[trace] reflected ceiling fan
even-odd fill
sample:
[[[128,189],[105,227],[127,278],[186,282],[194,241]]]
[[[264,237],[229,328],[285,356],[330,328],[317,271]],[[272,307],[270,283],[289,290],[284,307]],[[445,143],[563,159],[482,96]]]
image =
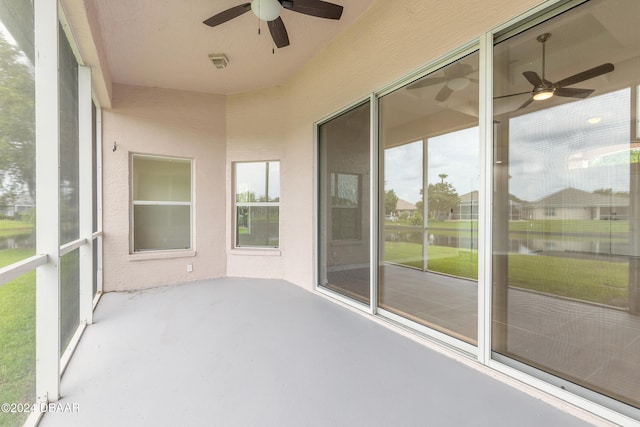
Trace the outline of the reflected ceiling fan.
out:
[[[436,101],[443,102],[447,100],[454,91],[462,90],[468,86],[470,82],[478,83],[478,79],[474,79],[467,77],[476,71],[471,65],[461,63],[457,62],[445,68],[443,77],[425,77],[407,86],[407,89],[411,90],[445,83],[435,97]]]
[[[210,27],[214,27],[237,17],[251,10],[261,20],[266,21],[275,45],[279,48],[285,47],[290,44],[287,32],[283,21],[280,15],[283,8],[296,12],[316,17],[338,20],[340,19],[343,11],[343,7],[339,5],[319,0],[253,0],[250,2],[241,4],[219,13],[202,22]]]
[[[595,91],[595,89],[567,88],[567,87],[599,76],[610,72],[614,70],[614,65],[610,63],[606,63],[570,76],[553,83],[545,78],[545,46],[551,35],[550,33],[544,33],[535,39],[542,44],[542,77],[533,71],[527,71],[523,72],[524,77],[534,86],[531,91],[517,93],[495,97],[494,99],[498,99],[530,93],[530,98],[521,105],[518,110],[526,107],[534,101],[546,100],[554,96],[570,97],[575,98],[585,98]]]

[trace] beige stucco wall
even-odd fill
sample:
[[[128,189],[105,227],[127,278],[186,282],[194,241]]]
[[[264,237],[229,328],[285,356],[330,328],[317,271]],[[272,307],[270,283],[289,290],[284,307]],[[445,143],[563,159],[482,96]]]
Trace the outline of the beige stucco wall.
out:
[[[225,97],[221,96],[148,88],[113,85],[112,109],[103,110],[103,219],[104,241],[104,291],[124,290],[178,283],[206,278],[226,276],[225,229],[225,197],[226,193],[225,172]],[[185,257],[183,253],[167,253],[160,255],[130,255],[129,223],[130,209],[129,158],[131,153],[151,154],[195,159],[193,165],[195,218],[193,236],[195,252]],[[187,273],[187,264],[193,265],[193,272]],[[117,148],[113,151],[114,141]]]
[[[103,125],[104,153],[104,286],[107,291],[153,286],[219,276],[282,278],[309,289],[314,286],[314,123],[378,90],[478,37],[488,30],[535,6],[539,0],[470,0],[451,2],[428,0],[379,0],[346,32],[339,36],[284,85],[255,92],[235,95],[229,97],[114,85],[111,109],[104,111]],[[196,191],[195,256],[184,258],[133,260],[129,253],[129,194],[128,157],[131,152],[191,157],[196,159]],[[275,251],[233,250],[232,162],[249,160],[281,160],[280,250]],[[186,273],[186,264],[193,264],[194,272]],[[114,140],[118,143],[118,151],[111,152]]]
[[[227,118],[227,169],[233,159],[251,157],[252,147],[272,158],[279,154],[282,161],[281,243],[282,248],[280,257],[229,256],[229,275],[246,276],[280,277],[309,289],[314,285],[313,203],[314,185],[314,123],[338,110],[359,100],[480,36],[485,32],[541,3],[536,0],[471,0],[448,2],[429,0],[379,0],[348,31],[337,38],[319,55],[311,61],[284,86],[270,90],[228,97]],[[231,246],[231,235],[228,231],[226,245]]]

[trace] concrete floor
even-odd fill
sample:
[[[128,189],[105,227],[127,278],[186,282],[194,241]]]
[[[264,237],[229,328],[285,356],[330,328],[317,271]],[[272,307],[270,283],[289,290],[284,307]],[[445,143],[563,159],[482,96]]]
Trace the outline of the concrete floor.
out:
[[[225,278],[134,293],[112,293],[104,295],[95,312],[95,324],[87,329],[62,379],[62,404],[77,404],[77,413],[49,413],[42,418],[41,426],[349,426],[583,426],[587,423],[544,402],[328,300],[283,281]]]

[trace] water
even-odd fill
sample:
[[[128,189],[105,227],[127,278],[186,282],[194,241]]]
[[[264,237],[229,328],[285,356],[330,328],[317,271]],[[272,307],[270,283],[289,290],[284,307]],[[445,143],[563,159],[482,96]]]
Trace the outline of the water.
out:
[[[27,233],[27,234],[11,236],[9,237],[0,237],[0,251],[4,250],[13,249],[23,249],[32,248],[36,245],[31,233]]]
[[[557,233],[514,233],[509,234],[508,248],[510,253],[531,254],[549,252],[572,254],[578,257],[584,254],[592,255],[621,256],[630,256],[631,250],[628,233],[618,233],[599,236],[589,233],[574,233],[570,235]],[[463,249],[478,249],[477,229],[435,229],[427,228],[425,239],[428,245],[442,246]],[[396,226],[385,228],[384,241],[423,244],[423,233],[420,227],[407,227]]]

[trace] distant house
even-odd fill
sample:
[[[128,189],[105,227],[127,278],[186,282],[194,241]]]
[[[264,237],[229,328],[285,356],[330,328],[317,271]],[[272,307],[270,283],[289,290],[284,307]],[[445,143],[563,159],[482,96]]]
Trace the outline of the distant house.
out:
[[[567,188],[527,205],[527,210],[531,219],[598,220],[621,219],[628,219],[629,215],[629,196],[622,194],[611,194],[588,192],[573,188]]]
[[[398,221],[401,218],[405,218],[405,219],[414,217],[417,211],[417,207],[413,204],[402,199],[398,199],[396,203],[396,208],[391,214],[387,216],[387,220],[394,222]]]
[[[457,215],[457,219],[464,220],[474,219],[478,220],[479,202],[479,194],[477,190],[475,190],[468,193],[459,196],[459,202]]]
[[[477,189],[470,192],[459,196],[459,201],[456,219],[463,220],[477,220],[480,207],[479,204],[479,193]],[[514,221],[521,220],[523,215],[523,202],[513,195],[509,195],[509,220]]]
[[[410,218],[416,215],[417,207],[413,204],[409,202],[402,199],[398,199],[396,206],[396,216],[400,217]]]
[[[6,217],[13,218],[13,217],[29,213],[35,208],[35,204],[32,198],[28,195],[21,195],[13,204],[9,205],[0,205],[0,215]]]

